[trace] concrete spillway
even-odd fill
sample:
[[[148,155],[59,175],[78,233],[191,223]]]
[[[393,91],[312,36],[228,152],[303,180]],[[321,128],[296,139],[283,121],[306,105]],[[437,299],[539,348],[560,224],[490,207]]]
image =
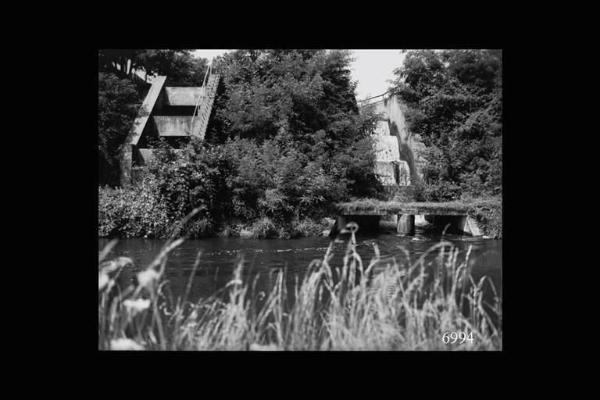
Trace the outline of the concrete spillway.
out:
[[[406,186],[410,185],[410,170],[407,162],[400,159],[398,138],[394,136],[382,136],[377,135],[373,136],[376,155],[376,173],[378,174],[383,185],[390,185]]]
[[[382,99],[361,106],[372,110],[381,116],[373,136],[376,141],[376,146],[378,153],[377,159],[378,163],[377,171],[381,174],[382,184],[387,185],[391,184],[392,171],[396,169],[396,184],[400,186],[407,186],[421,179],[421,171],[424,164],[423,152],[424,146],[418,136],[412,135],[407,126],[404,114],[405,108],[395,95],[376,96]],[[388,163],[397,163],[397,168]]]
[[[410,185],[410,168],[406,161],[401,159],[399,141],[399,137],[391,134],[389,122],[383,119],[378,122],[373,137],[376,156],[376,172],[379,176],[382,184],[388,186],[406,186]]]

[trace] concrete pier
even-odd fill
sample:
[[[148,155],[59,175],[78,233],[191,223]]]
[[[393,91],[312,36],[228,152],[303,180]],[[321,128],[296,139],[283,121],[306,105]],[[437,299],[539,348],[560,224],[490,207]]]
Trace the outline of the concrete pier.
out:
[[[415,231],[415,216],[410,214],[403,214],[399,215],[397,228],[397,232],[402,235],[414,235]]]
[[[362,232],[363,226],[368,230],[374,230],[382,217],[388,222],[397,216],[398,220],[396,227],[399,234],[404,235],[415,235],[415,225],[423,226],[431,224],[440,227],[448,227],[448,233],[461,233],[476,236],[482,236],[483,231],[474,218],[469,216],[472,205],[468,203],[462,203],[457,201],[449,202],[431,202],[381,201],[370,199],[356,200],[350,202],[337,204],[337,215],[345,219],[344,224],[338,223],[340,227],[351,221],[357,222]],[[378,220],[371,217],[379,217]],[[419,216],[417,221],[415,216]]]
[[[465,217],[460,217],[459,228],[463,233],[468,234],[472,236],[482,236],[483,234],[475,219],[469,216],[463,216]]]

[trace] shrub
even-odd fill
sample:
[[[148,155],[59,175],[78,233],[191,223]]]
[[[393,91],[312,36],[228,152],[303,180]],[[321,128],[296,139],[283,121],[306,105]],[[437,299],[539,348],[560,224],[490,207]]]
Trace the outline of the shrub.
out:
[[[461,193],[469,192],[475,195],[500,195],[502,185],[502,50],[482,50],[478,49],[458,50],[414,50],[407,53],[402,66],[394,71],[396,78],[394,83],[395,91],[407,106],[406,118],[409,130],[415,135],[419,135],[427,149],[423,154],[428,164],[423,169],[423,177],[431,187],[426,194],[427,200],[436,201],[454,200],[460,197]]]
[[[263,217],[252,224],[249,229],[252,234],[252,238],[258,239],[275,238],[279,236],[279,232],[272,220],[267,217]]]
[[[310,219],[306,218],[300,221],[296,220],[292,220],[290,237],[299,237],[320,236],[324,230],[328,228],[328,224],[324,224],[322,220],[320,222]]]
[[[107,184],[113,187],[119,183],[119,174],[120,170],[119,161],[120,149],[134,121],[137,110],[141,102],[135,85],[129,79],[122,79],[112,73],[99,73],[98,78],[98,144],[99,166],[99,181],[101,185]]]
[[[99,189],[99,197],[98,236],[103,237],[119,236],[128,237],[164,237],[169,233],[171,219],[168,217],[166,205],[156,193],[156,185],[153,176],[144,177],[143,183],[130,189],[113,189],[106,187]]]
[[[475,219],[482,229],[485,235],[496,238],[502,238],[502,202],[497,199],[487,199],[485,200],[479,200],[472,204],[468,214]]]

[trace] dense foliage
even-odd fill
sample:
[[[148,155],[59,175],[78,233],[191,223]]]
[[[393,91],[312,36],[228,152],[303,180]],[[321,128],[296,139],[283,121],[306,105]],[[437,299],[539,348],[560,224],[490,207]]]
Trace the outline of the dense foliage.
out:
[[[502,160],[502,63],[500,50],[446,50],[442,51],[420,50],[407,52],[403,66],[395,71],[397,78],[394,83],[394,90],[408,106],[407,120],[411,131],[421,136],[426,147],[426,166],[423,171],[425,185],[420,192],[425,200],[439,201],[456,199],[464,195],[501,195]]]
[[[167,76],[167,84],[174,86],[201,86],[208,64],[206,59],[193,57],[189,50],[149,49],[151,50],[133,49],[103,49],[99,51],[99,71],[109,71],[118,74],[122,77],[132,77],[134,70],[143,71],[150,75],[154,74]]]
[[[98,126],[99,184],[115,186],[119,183],[119,155],[121,147],[133,123],[138,108],[141,103],[136,86],[132,81],[126,78],[121,78],[112,72],[100,72],[98,79]]]
[[[139,196],[137,201],[148,201],[146,209],[159,212],[158,220],[166,223],[161,229],[139,222],[146,228],[142,235],[167,236],[171,230],[166,224],[179,220],[194,208],[201,207],[203,211],[198,218],[187,227],[187,232],[195,236],[207,234],[243,235],[245,231],[256,237],[286,237],[317,232],[322,227],[317,223],[328,214],[328,209],[334,203],[355,196],[378,196],[381,190],[373,169],[374,155],[370,136],[375,124],[375,117],[369,114],[359,115],[354,95],[355,84],[350,80],[349,53],[341,51],[237,51],[220,58],[214,66],[222,78],[205,142],[193,141],[183,150],[172,151],[165,143],[157,144],[157,159],[140,184],[145,187],[130,189],[151,193],[152,199]],[[141,235],[131,224],[104,222],[110,214],[107,210],[129,207],[121,197],[127,192],[118,190],[100,197],[114,206],[101,205],[100,216],[101,233],[114,235]],[[147,211],[140,221],[154,219],[153,211]],[[165,204],[164,210],[157,208],[156,204]],[[118,215],[126,215],[126,211],[119,211]]]

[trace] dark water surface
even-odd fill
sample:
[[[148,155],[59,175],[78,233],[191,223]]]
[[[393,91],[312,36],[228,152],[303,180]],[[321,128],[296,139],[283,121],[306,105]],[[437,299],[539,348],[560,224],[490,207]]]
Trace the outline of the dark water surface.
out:
[[[198,240],[188,240],[170,253],[166,268],[166,277],[168,281],[166,292],[174,297],[181,296],[184,292],[198,252],[202,250],[201,261],[192,284],[189,300],[193,301],[220,293],[225,286],[232,278],[234,268],[241,259],[244,263],[243,279],[256,284],[255,294],[269,290],[275,279],[275,273],[282,269],[286,269],[286,282],[289,287],[306,272],[311,261],[315,259],[322,259],[331,241],[326,236],[285,240],[260,240],[229,238],[214,238]],[[473,277],[477,280],[485,275],[491,278],[501,298],[502,246],[502,239],[486,239],[455,235],[444,235],[443,240],[450,242],[459,248],[459,262],[464,260],[470,246],[469,265]],[[357,249],[366,267],[374,254],[373,243],[378,246],[382,257],[395,257],[400,264],[405,263],[406,257],[400,247],[407,250],[413,262],[432,246],[440,242],[441,236],[424,236],[417,228],[417,234],[413,237],[403,237],[388,233],[357,237]],[[107,257],[126,256],[132,258],[139,269],[144,268],[157,256],[165,241],[145,239],[121,239]],[[335,243],[333,266],[341,265],[347,243]],[[99,249],[103,248],[110,240],[99,239]]]

